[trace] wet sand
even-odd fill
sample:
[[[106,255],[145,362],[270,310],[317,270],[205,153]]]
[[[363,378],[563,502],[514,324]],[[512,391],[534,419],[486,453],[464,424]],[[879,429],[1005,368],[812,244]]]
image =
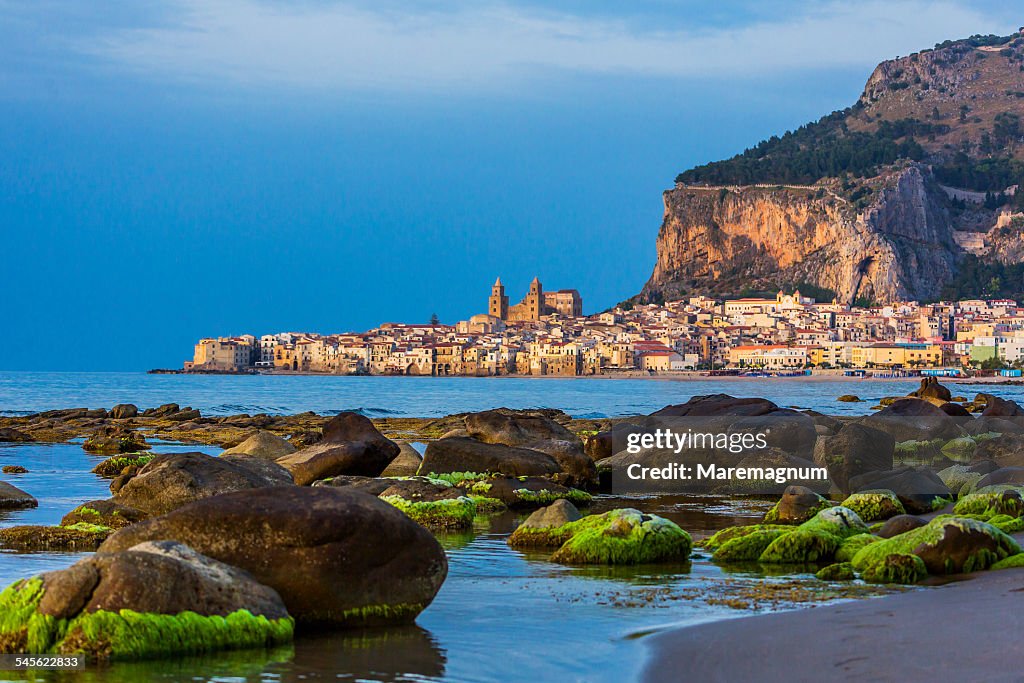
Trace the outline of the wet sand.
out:
[[[984,573],[964,581],[884,597],[796,611],[755,616],[673,630],[649,638],[650,655],[642,675],[644,681],[674,683],[682,679],[697,681],[788,681],[901,681],[1024,681],[1024,642],[1020,635],[1024,627],[1024,569],[1009,569]]]

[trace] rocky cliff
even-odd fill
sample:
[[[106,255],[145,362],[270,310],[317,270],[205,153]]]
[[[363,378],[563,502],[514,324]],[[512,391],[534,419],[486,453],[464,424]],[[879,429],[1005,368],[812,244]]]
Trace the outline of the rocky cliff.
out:
[[[673,299],[696,293],[735,295],[745,291],[808,284],[833,291],[844,304],[860,297],[879,302],[938,298],[966,258],[978,257],[1008,263],[1024,258],[1021,237],[1024,221],[1009,219],[1022,197],[1015,194],[1016,179],[1024,180],[1024,165],[1018,160],[1024,141],[1018,117],[1024,113],[1024,37],[1018,34],[1007,38],[977,37],[881,64],[872,74],[857,105],[782,137],[769,140],[733,159],[714,163],[680,174],[675,188],[664,192],[665,215],[658,237],[655,269],[639,298],[645,300]]]

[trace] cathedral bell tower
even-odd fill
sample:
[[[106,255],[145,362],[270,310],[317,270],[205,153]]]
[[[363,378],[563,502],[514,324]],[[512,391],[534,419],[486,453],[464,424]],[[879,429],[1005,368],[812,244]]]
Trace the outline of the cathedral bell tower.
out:
[[[499,276],[492,288],[488,309],[489,315],[505,320],[508,318],[508,298],[505,294],[505,290]]]

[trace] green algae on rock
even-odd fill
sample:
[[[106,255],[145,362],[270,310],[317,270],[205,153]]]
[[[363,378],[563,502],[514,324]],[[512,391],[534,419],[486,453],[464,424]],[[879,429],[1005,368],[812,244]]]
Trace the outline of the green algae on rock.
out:
[[[715,550],[712,557],[713,561],[720,563],[757,561],[768,546],[777,539],[788,534],[793,533],[793,529],[761,529],[745,535],[735,537],[725,542]]]
[[[834,535],[821,530],[799,528],[789,533],[782,535],[770,543],[761,554],[758,559],[761,563],[782,564],[796,564],[822,562],[830,560],[833,556],[840,543],[840,539]]]
[[[95,550],[114,532],[110,527],[84,522],[79,522],[66,526],[44,526],[30,525],[10,527],[0,530],[0,547],[21,551],[60,550],[89,551]]]
[[[644,514],[634,509],[626,508],[589,516],[564,526],[571,527],[569,538],[550,559],[554,562],[565,564],[639,564],[676,561],[687,562],[692,548],[692,540],[688,533],[669,520],[653,515]]]
[[[972,437],[959,437],[946,442],[940,449],[941,454],[955,461],[966,462],[971,460],[977,447],[977,443]]]
[[[794,526],[778,524],[753,524],[751,525],[743,525],[730,527],[720,530],[711,536],[701,541],[697,544],[709,551],[715,551],[729,541],[738,538],[761,531],[776,530],[788,532],[794,530]]]
[[[819,512],[815,517],[800,525],[798,529],[808,531],[821,531],[836,536],[839,540],[855,535],[869,532],[868,527],[856,512],[844,506],[835,506]]]
[[[888,490],[875,490],[855,493],[846,498],[841,505],[854,511],[865,522],[884,520],[899,514],[905,514],[906,510],[895,494]]]
[[[914,584],[928,576],[928,572],[925,563],[921,558],[913,554],[894,553],[885,556],[865,567],[861,575],[866,582],[872,583],[895,584]]]
[[[93,473],[103,477],[115,477],[121,474],[123,470],[127,467],[133,466],[142,467],[153,459],[156,456],[152,454],[144,455],[138,454],[136,455],[121,455],[110,457],[96,465],[92,470]]]
[[[911,554],[921,558],[929,574],[938,575],[983,570],[1003,559],[1021,552],[1019,545],[1009,536],[994,526],[969,518],[944,516],[931,521],[926,525],[863,547],[852,559],[855,568],[863,574],[881,575],[888,570],[880,566],[889,555],[902,555]]]
[[[834,559],[839,563],[852,561],[852,558],[864,547],[873,543],[877,542],[881,539],[869,533],[865,533],[848,537],[841,542],[835,553]]]
[[[1001,560],[990,567],[991,570],[998,570],[1024,567],[1024,553],[1020,553]]]
[[[1016,490],[1007,490],[999,493],[971,493],[958,500],[953,509],[954,514],[966,515],[970,514],[991,515],[1001,514],[1017,517],[1024,513],[1024,500]]]
[[[812,518],[819,512],[832,506],[831,502],[814,491],[804,486],[793,485],[786,488],[780,500],[766,513],[763,522],[768,523],[799,524]]]
[[[380,500],[387,502],[403,512],[416,522],[428,528],[443,529],[461,529],[470,528],[477,511],[476,503],[468,497],[464,496],[453,498],[424,501],[411,501],[396,495],[381,496]]]
[[[855,579],[855,573],[852,564],[848,562],[839,562],[822,568],[816,574],[817,578],[824,581],[849,581]]]

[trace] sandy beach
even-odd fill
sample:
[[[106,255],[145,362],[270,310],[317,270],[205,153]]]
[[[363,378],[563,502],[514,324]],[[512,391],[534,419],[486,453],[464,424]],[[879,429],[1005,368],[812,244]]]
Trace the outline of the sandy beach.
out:
[[[1024,681],[1020,660],[1024,648],[1019,635],[1024,625],[1024,572],[1019,568],[981,574],[968,580],[862,601],[749,617],[673,630],[650,638],[650,656],[641,678],[652,683],[675,683],[684,671],[687,681],[855,681],[888,680],[904,682],[948,680],[969,681]]]

